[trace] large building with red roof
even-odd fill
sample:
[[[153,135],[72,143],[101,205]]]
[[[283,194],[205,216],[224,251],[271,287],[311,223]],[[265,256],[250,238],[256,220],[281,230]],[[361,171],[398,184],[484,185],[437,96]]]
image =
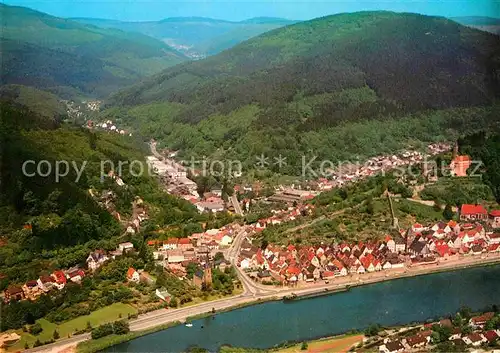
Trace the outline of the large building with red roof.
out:
[[[488,218],[488,213],[486,209],[481,205],[463,204],[461,208],[460,214],[460,218],[462,221],[477,220],[487,220]]]

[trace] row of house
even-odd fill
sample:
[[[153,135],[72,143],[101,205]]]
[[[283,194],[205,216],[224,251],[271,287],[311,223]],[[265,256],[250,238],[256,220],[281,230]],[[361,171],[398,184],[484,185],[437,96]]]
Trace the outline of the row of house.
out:
[[[107,120],[103,122],[95,122],[92,120],[87,120],[86,128],[90,129],[94,129],[101,130],[114,133],[117,133],[121,135],[125,135],[132,136],[132,133],[130,133],[126,130],[120,128],[111,120]]]
[[[473,332],[469,333],[464,333],[460,327],[454,327],[450,319],[445,319],[438,322],[424,325],[424,331],[421,331],[409,337],[392,339],[388,338],[384,339],[383,344],[378,347],[380,353],[393,353],[404,352],[413,349],[421,349],[431,344],[431,336],[432,332],[431,328],[437,326],[448,327],[450,334],[448,340],[460,347],[464,346],[477,347],[483,344],[489,344],[500,341],[500,330],[485,330],[486,323],[496,315],[492,311],[481,315],[472,317],[467,324],[472,328]]]
[[[81,269],[76,267],[65,271],[59,270],[53,272],[52,274],[42,275],[37,279],[28,281],[23,286],[15,285],[9,286],[4,292],[4,300],[7,304],[11,301],[28,300],[34,301],[41,295],[55,289],[62,290],[66,285],[68,281],[76,283],[80,283],[86,273]]]
[[[74,267],[66,270],[57,270],[49,274],[42,275],[37,279],[30,280],[22,285],[13,285],[8,287],[4,292],[4,301],[7,303],[13,300],[36,300],[39,296],[52,290],[62,290],[68,282],[80,283],[87,273],[79,267]],[[103,250],[96,250],[91,252],[88,256],[86,260],[88,271],[94,272],[107,261],[130,251],[134,250],[133,244],[129,242],[125,242],[119,244],[115,250],[108,253]]]
[[[95,250],[90,253],[86,260],[87,267],[91,272],[95,272],[99,268],[108,260],[113,259],[126,253],[135,251],[134,245],[130,242],[119,243],[116,249],[108,253],[104,250],[100,249]]]
[[[233,241],[233,238],[236,231],[234,223],[218,229],[211,229],[201,233],[196,233],[184,238],[169,238],[165,240],[148,240],[148,246],[154,248],[153,255],[158,264],[162,265],[166,269],[182,278],[186,276],[188,266],[193,263],[202,266],[211,260],[217,252],[228,248]],[[229,264],[225,262],[216,265],[223,269]]]
[[[500,228],[500,210],[492,210],[488,212],[485,207],[479,204],[471,205],[473,204],[465,204],[461,206],[460,213],[460,221],[480,221],[487,222],[493,228]]]
[[[428,154],[425,154],[415,150],[404,150],[397,154],[390,155],[376,156],[369,159],[363,163],[342,163],[335,169],[327,170],[334,182],[325,182],[325,180],[321,180],[323,190],[328,190],[334,187],[338,187],[348,183],[364,179],[368,177],[400,167],[422,163],[428,158],[451,150],[452,145],[445,143],[438,143],[427,145]]]
[[[247,238],[241,247],[239,259],[239,266],[243,269],[258,271],[258,277],[262,280],[269,280],[290,283],[295,283],[299,281],[312,282],[321,279],[326,280],[341,276],[393,269],[432,263],[443,259],[467,255],[478,255],[486,252],[495,253],[500,253],[500,233],[486,232],[484,227],[479,223],[467,223],[461,224],[455,221],[441,222],[427,226],[416,224],[408,230],[387,235],[383,241],[351,243],[333,243],[328,245],[310,246],[280,246],[269,244],[264,250],[253,245],[251,239]]]

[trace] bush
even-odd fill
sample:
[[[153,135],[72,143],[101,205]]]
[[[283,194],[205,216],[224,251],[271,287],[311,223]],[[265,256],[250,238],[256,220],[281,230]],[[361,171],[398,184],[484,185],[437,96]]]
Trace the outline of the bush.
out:
[[[307,342],[302,342],[301,349],[302,350],[306,350],[308,349],[308,345]]]
[[[35,323],[35,324],[30,326],[29,328],[29,332],[33,335],[37,335],[43,331],[43,329],[39,323]]]
[[[365,331],[365,335],[369,337],[372,336],[376,336],[379,332],[381,330],[381,326],[377,324],[372,324],[374,325],[370,325]]]
[[[119,321],[116,321],[113,326],[113,330],[114,334],[121,335],[126,334],[130,331],[129,324],[127,321],[123,320]]]
[[[109,323],[107,324],[101,325],[91,330],[91,337],[92,339],[96,339],[104,337],[109,335],[113,333],[113,325]]]
[[[112,323],[105,324],[92,329],[91,334],[92,339],[97,339],[113,334],[122,335],[127,334],[130,330],[128,321],[123,320],[119,320],[121,321],[116,321]]]
[[[53,335],[53,339],[56,340],[60,338],[59,332],[56,330],[54,330]]]

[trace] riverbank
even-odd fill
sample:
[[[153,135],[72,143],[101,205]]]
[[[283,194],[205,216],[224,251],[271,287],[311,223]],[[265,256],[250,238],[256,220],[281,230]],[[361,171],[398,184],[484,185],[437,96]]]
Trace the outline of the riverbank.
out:
[[[124,335],[117,335],[113,334],[96,340],[91,339],[80,343],[76,346],[76,352],[81,353],[92,353],[97,352],[112,346],[132,340],[143,336],[167,329],[181,324],[181,322],[172,322],[168,324],[155,327],[148,330],[134,332],[130,332]]]
[[[196,311],[178,313],[180,309],[164,312],[160,315],[156,315],[150,318],[140,318],[131,322],[131,328],[138,336],[124,337],[119,343],[162,330],[162,326],[156,325],[156,322],[163,322],[174,319],[174,314],[177,314],[175,318],[179,323],[185,321],[192,321],[212,316],[212,307],[216,309],[216,313],[219,314],[239,309],[272,301],[280,301],[285,293],[281,292],[278,295],[275,294],[256,298],[252,297],[235,297],[231,300],[217,303],[206,303],[205,309],[193,307],[189,309],[198,309],[196,314]],[[439,265],[433,265],[433,268],[417,268],[387,277],[377,278],[349,283],[349,289],[374,283],[427,275],[442,272],[458,271],[464,269],[476,267],[494,266],[500,263],[500,256],[495,258],[479,259],[470,259],[465,263],[451,263]],[[332,295],[334,290],[325,291],[323,287],[296,289],[288,289],[287,293],[295,293],[305,299],[310,295],[317,296]],[[100,350],[104,349],[118,343],[108,338],[107,343],[96,343]],[[87,346],[83,352],[88,353],[98,351],[96,350],[89,350]],[[79,350],[82,351],[80,348],[88,344],[85,342],[79,345]],[[139,327],[148,327],[141,330]],[[477,260],[483,260],[479,263]]]

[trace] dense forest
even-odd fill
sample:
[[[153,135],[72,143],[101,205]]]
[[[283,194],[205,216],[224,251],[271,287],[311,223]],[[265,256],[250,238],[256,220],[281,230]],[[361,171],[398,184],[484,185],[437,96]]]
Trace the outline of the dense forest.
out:
[[[500,89],[498,78],[500,51],[500,37],[463,26],[449,20],[413,14],[398,14],[387,12],[364,12],[331,16],[297,24],[263,34],[218,55],[200,61],[181,64],[111,97],[104,116],[116,118],[132,126],[146,136],[153,136],[170,148],[179,149],[184,157],[201,156],[237,158],[249,165],[255,162],[255,156],[260,154],[283,155],[294,165],[305,152],[323,158],[341,159],[392,152],[409,144],[452,139],[463,133],[495,123],[498,118],[496,103]],[[298,171],[292,168],[284,173]]]
[[[484,167],[478,172],[483,172],[481,176],[485,184],[490,187],[497,202],[500,203],[500,134],[498,130],[487,132],[483,131],[472,134],[460,139],[459,144],[462,153],[468,154],[474,159],[472,160],[482,161]],[[478,171],[470,171],[476,173]],[[472,169],[476,167],[471,167]]]
[[[117,194],[116,209],[125,217],[130,214],[134,197],[139,195],[150,208],[151,224],[145,226],[145,230],[153,230],[160,226],[197,224],[199,215],[191,204],[162,192],[154,178],[148,175],[133,176],[130,168],[123,168],[122,178],[128,187],[118,188],[113,182],[101,180],[101,161],[113,161],[116,167],[119,162],[144,161],[144,152],[137,148],[136,141],[114,134],[98,134],[57,121],[46,122],[46,118],[38,116],[25,108],[3,102],[1,106],[2,118],[0,133],[1,162],[0,169],[1,182],[0,199],[0,272],[4,275],[1,288],[9,281],[13,283],[35,278],[43,271],[69,267],[83,262],[90,251],[99,248],[114,249],[123,231],[123,226],[91,196],[88,190],[92,187],[99,195],[104,190],[111,190]],[[40,175],[29,176],[23,172],[23,162],[29,160],[38,161],[45,160],[51,165],[52,173],[44,177]],[[67,161],[71,164],[67,175],[56,181],[54,168],[57,161]],[[27,169],[29,174],[37,172],[34,166]],[[46,164],[41,170],[45,174],[48,168]],[[79,178],[75,167],[82,172]]]
[[[161,41],[138,33],[128,33],[113,29],[104,29],[52,16],[26,8],[0,4],[0,12],[2,19],[2,30],[0,38],[2,68],[1,77],[2,84],[21,84],[47,90],[65,98],[84,96],[104,97],[110,93],[133,83],[148,75],[153,74],[187,59],[184,55],[174,50]]]

